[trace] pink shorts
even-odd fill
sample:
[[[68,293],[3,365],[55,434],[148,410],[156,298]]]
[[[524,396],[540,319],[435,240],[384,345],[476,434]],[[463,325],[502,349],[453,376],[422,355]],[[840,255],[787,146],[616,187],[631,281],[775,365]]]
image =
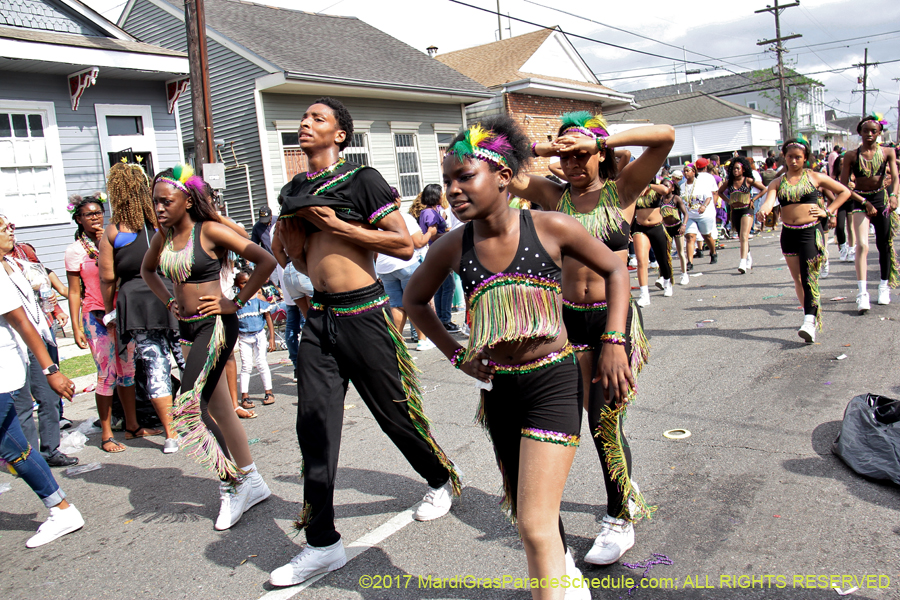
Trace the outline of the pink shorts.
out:
[[[123,361],[117,351],[117,337],[114,330],[108,330],[103,324],[102,319],[103,315],[102,311],[91,311],[83,315],[84,332],[97,367],[98,377],[96,394],[103,396],[112,396],[115,385],[126,387],[135,386],[134,340],[126,346],[127,360]]]

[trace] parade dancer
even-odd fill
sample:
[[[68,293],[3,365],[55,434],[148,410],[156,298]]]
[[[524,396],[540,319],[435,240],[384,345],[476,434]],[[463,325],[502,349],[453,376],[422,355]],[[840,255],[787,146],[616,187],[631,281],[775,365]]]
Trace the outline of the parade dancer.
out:
[[[640,296],[636,303],[641,307],[649,306],[650,300],[648,281],[649,251],[652,247],[658,261],[660,278],[656,282],[656,286],[663,290],[665,298],[672,296],[672,277],[671,240],[664,225],[661,210],[664,196],[668,193],[668,188],[662,185],[650,184],[636,201],[635,216],[631,229],[638,265],[637,273],[640,289]]]
[[[491,382],[491,389],[483,392],[478,418],[491,438],[503,482],[503,505],[518,528],[526,552],[529,578],[551,578],[567,575],[577,583],[564,594],[568,598],[591,598],[566,546],[559,508],[566,479],[580,439],[582,383],[562,319],[561,264],[566,258],[578,260],[582,269],[596,273],[609,301],[607,332],[597,341],[604,346],[593,380],[611,393],[607,410],[616,410],[631,394],[633,379],[625,346],[629,293],[627,266],[573,219],[559,214],[509,208],[507,188],[530,156],[528,140],[515,123],[505,114],[475,125],[454,139],[443,162],[445,193],[457,218],[468,223],[435,243],[421,267],[413,276],[403,298],[411,317],[456,367],[483,382]],[[443,328],[427,302],[452,271],[459,274],[470,306],[471,330],[468,347],[461,347]],[[532,587],[532,598],[563,598],[563,590]]]
[[[274,257],[220,221],[207,195],[206,184],[189,165],[179,165],[156,175],[152,184],[153,201],[161,229],[153,237],[141,268],[141,276],[150,288],[178,319],[182,345],[190,347],[182,377],[181,394],[176,398],[172,412],[174,427],[181,436],[183,448],[216,473],[220,480],[220,510],[214,527],[220,531],[231,528],[250,507],[266,499],[271,494],[252,460],[246,433],[233,409],[227,384],[219,381],[238,338],[237,310],[251,299],[275,268]],[[232,301],[223,296],[220,281],[220,269],[229,250],[258,265],[245,287]],[[175,284],[173,298],[158,273],[157,269]]]
[[[666,125],[634,128],[609,136],[602,118],[585,113],[564,114],[556,141],[532,143],[533,152],[539,156],[558,156],[568,183],[562,186],[540,176],[520,175],[510,184],[510,192],[540,205],[546,210],[557,210],[575,217],[593,237],[600,240],[626,262],[629,226],[637,198],[659,170],[674,142],[674,129]],[[603,335],[608,331],[606,283],[602,277],[570,256],[563,263],[563,317],[569,338],[576,350],[585,388],[584,404],[588,412],[589,424],[600,459],[607,496],[607,513],[602,519],[600,533],[585,560],[593,564],[613,564],[634,544],[633,522],[652,513],[631,479],[631,453],[622,427],[628,400],[614,404],[597,378],[598,366],[604,355]],[[645,336],[639,310],[629,307],[626,322],[625,348],[630,358],[632,372],[637,376],[648,357],[649,345]],[[617,170],[614,149],[620,146],[645,146],[642,156]]]
[[[686,285],[690,282],[687,270],[687,260],[684,242],[684,235],[686,227],[687,210],[680,196],[680,187],[674,180],[667,178],[660,183],[666,188],[666,193],[662,200],[660,211],[667,234],[674,242],[680,263],[681,273],[680,285]],[[680,175],[679,170],[674,173]]]
[[[732,231],[738,232],[740,245],[740,260],[738,268],[739,273],[744,274],[752,269],[752,259],[749,248],[749,240],[754,218],[753,207],[756,200],[764,195],[767,188],[760,183],[754,180],[752,169],[746,158],[742,157],[734,157],[728,167],[726,180],[718,187],[718,196],[726,198],[729,206]],[[761,191],[757,196],[751,199],[753,188]]]
[[[883,305],[890,304],[890,288],[900,286],[900,270],[893,246],[893,238],[900,226],[900,217],[894,212],[898,205],[897,194],[899,185],[896,148],[880,147],[878,139],[887,123],[880,114],[872,114],[862,119],[857,126],[857,132],[862,136],[862,144],[855,150],[848,151],[843,157],[840,181],[848,187],[851,173],[855,178],[855,187],[852,193],[853,228],[856,241],[855,266],[858,286],[857,307],[859,314],[863,314],[870,309],[869,295],[866,288],[867,276],[868,235],[870,223],[875,228],[876,244],[879,254],[880,280],[877,303]],[[890,191],[886,185],[886,173],[890,169]]]
[[[803,304],[805,316],[798,334],[806,343],[813,343],[816,338],[816,328],[821,329],[821,307],[818,281],[821,267],[824,260],[824,239],[820,218],[827,217],[834,223],[836,210],[850,197],[850,191],[840,183],[823,174],[816,173],[809,168],[810,149],[806,139],[802,136],[787,141],[782,147],[786,168],[786,173],[776,179],[768,186],[766,199],[756,217],[762,223],[774,207],[777,198],[782,208],[781,214],[783,222],[781,238],[781,248],[793,279],[798,300]],[[819,205],[818,189],[828,190],[835,194],[835,200],[826,211]]]
[[[277,586],[295,585],[315,575],[342,567],[347,561],[340,534],[335,530],[333,498],[347,385],[352,382],[380,426],[414,468],[427,481],[429,489],[414,516],[418,520],[433,520],[449,512],[452,495],[458,495],[461,484],[454,466],[432,436],[414,366],[401,333],[394,326],[387,295],[374,270],[374,253],[410,260],[414,251],[413,243],[386,181],[375,169],[345,161],[338,154],[352,141],[353,121],[345,106],[333,98],[320,98],[304,112],[299,131],[299,144],[308,158],[311,172],[295,176],[281,191],[284,202],[276,231],[296,269],[310,277],[315,288],[298,352],[298,402],[297,433],[304,464],[304,503],[296,528],[306,531],[307,547],[289,563],[272,572],[270,582]]]

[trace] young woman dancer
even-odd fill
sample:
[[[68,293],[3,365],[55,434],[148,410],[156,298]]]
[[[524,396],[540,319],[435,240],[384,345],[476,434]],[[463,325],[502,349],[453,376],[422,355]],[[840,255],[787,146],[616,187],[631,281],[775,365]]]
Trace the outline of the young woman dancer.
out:
[[[682,199],[686,202],[688,210],[688,220],[686,226],[687,257],[689,257],[687,271],[691,271],[693,267],[692,258],[702,256],[702,251],[699,247],[695,255],[695,246],[697,235],[702,236],[710,250],[710,264],[717,263],[716,241],[717,235],[715,206],[712,205],[716,188],[708,182],[712,177],[698,178],[697,168],[691,162],[683,167],[684,180],[681,186],[682,192]]]
[[[824,260],[824,240],[820,217],[835,219],[835,211],[851,196],[848,189],[826,175],[817,173],[808,168],[810,153],[809,145],[804,137],[787,140],[782,149],[787,171],[768,186],[766,199],[756,217],[762,223],[778,200],[782,208],[783,227],[781,237],[781,247],[794,282],[797,297],[803,305],[805,317],[798,334],[806,343],[814,343],[817,329],[821,329],[821,310],[818,281],[820,269]],[[819,205],[818,189],[828,190],[835,194],[835,200],[827,211]]]
[[[749,249],[749,237],[753,224],[754,217],[753,208],[756,198],[751,198],[753,188],[761,191],[758,197],[763,195],[767,188],[753,179],[751,167],[747,159],[740,157],[734,157],[727,171],[727,177],[718,188],[719,197],[726,198],[729,204],[732,231],[739,233],[740,247],[740,261],[738,270],[742,275],[752,269],[752,259]]]
[[[204,183],[187,164],[156,174],[152,187],[154,204],[161,229],[152,239],[141,269],[142,278],[178,319],[183,344],[193,346],[186,360],[181,390],[172,412],[174,426],[182,436],[183,444],[201,463],[210,467],[220,477],[220,512],[215,524],[217,530],[227,529],[237,523],[244,511],[268,497],[271,493],[253,463],[245,431],[233,409],[227,383],[220,379],[227,359],[238,339],[238,320],[235,313],[258,291],[276,266],[275,258],[259,246],[242,237],[220,222],[205,194]],[[233,301],[223,297],[220,281],[221,262],[229,250],[258,265],[245,287]],[[169,293],[156,269],[175,283],[174,298]]]
[[[557,141],[532,143],[533,152],[540,156],[558,155],[568,183],[564,187],[540,176],[518,176],[510,186],[511,193],[537,203],[547,210],[556,210],[575,217],[590,233],[626,262],[629,231],[635,201],[659,170],[674,142],[674,129],[669,126],[638,127],[608,137],[603,119],[586,113],[571,113],[563,117]],[[563,316],[569,338],[576,350],[585,388],[584,405],[588,412],[589,424],[600,459],[607,496],[607,514],[603,517],[599,534],[585,561],[594,564],[613,564],[634,544],[633,522],[651,513],[631,479],[631,453],[622,428],[627,402],[612,403],[605,388],[597,380],[598,361],[603,360],[603,335],[608,331],[606,283],[602,277],[573,258],[567,258],[563,265]],[[639,312],[629,307],[626,326],[625,348],[630,358],[632,371],[636,377],[648,357],[649,349]],[[642,156],[617,170],[613,150],[619,146],[645,146]]]
[[[852,224],[852,214],[851,210],[854,203],[851,195],[851,200],[843,204],[837,211],[837,220],[835,230],[836,237],[839,247],[839,262],[854,262],[856,254],[854,232]],[[832,178],[839,181],[843,163],[844,155],[843,153],[834,160],[832,168]],[[847,186],[852,189],[849,180]]]
[[[667,178],[660,183],[666,188],[666,193],[662,200],[660,211],[667,234],[674,241],[680,262],[681,274],[680,285],[686,285],[690,282],[687,270],[687,259],[685,250],[684,239],[687,217],[687,210],[680,196],[681,192],[678,183],[671,179]]]
[[[900,286],[900,271],[893,245],[893,237],[897,232],[900,218],[893,212],[898,206],[897,194],[900,181],[898,175],[896,148],[881,148],[878,139],[887,123],[880,115],[872,114],[861,120],[856,129],[862,137],[862,144],[855,150],[848,151],[843,158],[840,181],[844,186],[848,186],[851,172],[855,178],[852,209],[854,234],[856,238],[855,266],[858,286],[857,305],[859,314],[863,314],[870,309],[869,295],[866,288],[867,280],[868,234],[870,222],[875,228],[876,244],[879,254],[880,280],[877,303],[883,305],[890,304],[890,287]],[[886,188],[886,175],[890,168],[891,190]]]
[[[566,547],[559,511],[562,492],[580,438],[582,383],[562,319],[561,264],[567,256],[603,278],[600,284],[609,300],[609,316],[594,381],[610,392],[610,407],[620,407],[631,394],[633,380],[625,347],[630,280],[624,263],[571,218],[551,212],[521,211],[509,207],[507,189],[530,155],[527,138],[507,115],[486,119],[455,138],[443,163],[445,192],[455,214],[468,224],[439,239],[421,267],[413,276],[403,298],[411,317],[456,367],[483,382],[492,382],[492,389],[483,393],[479,419],[489,432],[503,479],[505,505],[517,526],[526,551],[529,577],[544,580],[568,575],[577,577],[576,588],[583,582]],[[459,345],[428,307],[428,301],[451,271],[460,274],[472,315],[471,335],[467,349]],[[564,590],[533,586],[532,598],[563,598]],[[567,593],[570,598],[590,598],[589,590],[583,588]]]
[[[648,281],[649,254],[652,247],[658,261],[660,277],[656,282],[657,287],[663,290],[665,298],[672,296],[672,278],[671,241],[664,226],[661,211],[664,196],[668,193],[668,188],[658,184],[650,184],[636,201],[634,219],[631,229],[638,265],[637,272],[640,289],[640,296],[636,303],[641,307],[649,306],[650,300]]]

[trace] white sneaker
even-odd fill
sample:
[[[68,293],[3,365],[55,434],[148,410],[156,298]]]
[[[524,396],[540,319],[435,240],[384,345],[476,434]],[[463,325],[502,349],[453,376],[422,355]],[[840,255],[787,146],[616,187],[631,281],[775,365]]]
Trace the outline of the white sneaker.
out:
[[[228,529],[239,521],[247,505],[250,493],[252,487],[248,478],[241,483],[220,482],[220,512],[213,528],[220,531]]]
[[[854,262],[855,260],[856,253],[856,249],[855,245],[851,247],[850,246],[848,253],[848,262]]]
[[[308,546],[299,554],[292,559],[288,564],[278,568],[271,573],[269,583],[278,587],[284,587],[298,584],[320,574],[336,570],[344,566],[348,560],[341,539],[334,544],[326,547],[318,547]]]
[[[665,290],[665,281],[666,281],[663,277],[659,277],[655,282],[655,286],[659,289],[661,290]]]
[[[830,262],[826,259],[822,268],[820,275],[820,277],[824,279],[828,277],[830,273]]]
[[[591,594],[588,586],[591,582],[584,580],[581,570],[577,568],[571,550],[567,549],[565,556],[565,574],[568,576],[569,584],[565,589],[564,600],[591,600]]]
[[[811,344],[815,342],[816,336],[816,326],[814,321],[812,322],[805,322],[798,331],[798,336],[802,338],[807,344]]]
[[[663,288],[664,291],[663,296],[666,297],[671,297],[673,294],[673,288],[671,279],[665,281]]]
[[[162,452],[168,454],[177,453],[179,450],[179,440],[176,436],[176,438],[166,438],[164,445]]]
[[[839,260],[841,262],[848,262],[849,249],[846,243],[844,244],[840,245],[840,249]]]
[[[71,503],[67,509],[61,509],[58,507],[49,508],[50,514],[48,518],[44,523],[40,525],[36,534],[26,541],[26,547],[31,548],[35,548],[53,541],[62,536],[75,531],[83,527],[85,523],[83,518],[79,511]]]
[[[739,273],[744,274],[748,270],[747,265],[747,260],[745,259],[741,259],[739,263],[739,265],[738,269]]]
[[[746,267],[748,271],[752,269],[752,263],[753,265],[752,256],[748,251],[748,253],[746,261]]]
[[[653,261],[649,263],[648,268],[653,269],[658,269],[659,267],[659,265],[657,261]]]
[[[418,351],[425,351],[433,349],[437,346],[432,342],[426,338],[418,341],[415,349]]]
[[[631,267],[637,267],[637,260],[635,255],[630,255],[628,261],[628,266]]]
[[[637,305],[643,308],[650,305],[651,300],[650,299],[649,292],[645,293],[641,293],[637,301]]]
[[[690,280],[689,274],[685,272],[681,275],[680,284],[681,285],[688,285]]]
[[[591,549],[584,558],[585,562],[597,565],[608,565],[617,562],[634,544],[634,529],[633,524],[622,519],[617,519],[605,514],[601,523],[601,529]]]
[[[244,508],[244,512],[271,496],[271,491],[259,473],[255,468],[249,474],[245,482],[250,484],[250,490],[246,505]]]
[[[860,315],[865,314],[870,308],[870,300],[868,292],[859,292],[856,299],[858,311]]]
[[[421,503],[414,514],[414,519],[420,521],[430,521],[444,516],[451,509],[452,500],[450,484],[449,482],[439,488],[429,488]]]
[[[882,305],[890,305],[890,288],[886,286],[883,287],[879,284],[877,304]]]

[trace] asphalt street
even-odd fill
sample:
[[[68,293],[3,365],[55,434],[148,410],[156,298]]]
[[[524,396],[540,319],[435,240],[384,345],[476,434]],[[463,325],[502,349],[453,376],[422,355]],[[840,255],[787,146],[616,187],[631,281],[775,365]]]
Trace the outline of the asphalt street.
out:
[[[569,543],[583,574],[594,582],[593,598],[674,599],[833,599],[854,586],[851,598],[900,599],[900,487],[858,477],[830,451],[851,397],[871,391],[899,398],[900,294],[890,306],[876,306],[877,268],[873,241],[870,274],[873,309],[865,316],[856,315],[853,264],[831,261],[831,276],[820,283],[826,313],[818,344],[805,345],[795,333],[803,318],[776,236],[770,233],[752,240],[753,271],[740,276],[736,241],[728,241],[716,266],[698,258],[690,286],[677,286],[671,299],[656,290],[643,314],[653,350],[625,425],[633,456],[633,475],[649,502],[659,507],[653,519],[636,525],[636,544],[618,564],[600,569],[581,561],[596,536],[606,501],[598,459],[585,426],[561,506]],[[500,478],[487,435],[472,421],[478,404],[474,383],[434,350],[414,354],[437,440],[462,470],[465,490],[448,515],[429,523],[410,522],[407,511],[419,501],[427,488],[379,429],[351,385],[348,395],[336,495],[337,526],[347,545],[357,540],[350,563],[304,588],[273,589],[266,583],[269,572],[300,552],[305,538],[290,527],[301,505],[300,455],[295,438],[296,393],[283,351],[272,355],[277,403],[264,407],[257,401],[258,419],[244,421],[254,458],[274,494],[226,533],[212,530],[218,507],[217,480],[184,453],[162,455],[162,437],[128,441],[126,453],[103,454],[96,434],[77,455],[83,464],[99,462],[102,468],[72,477],[55,468],[58,481],[87,521],[83,530],[31,551],[23,544],[46,517],[44,507],[22,481],[0,473],[0,484],[12,483],[0,499],[0,553],[4,558],[0,597],[78,600],[98,598],[282,599],[525,599],[531,594],[510,584],[503,590],[454,584],[474,578],[525,578],[525,556],[517,534],[498,508]],[[83,394],[66,413],[75,421],[96,417],[92,394]],[[692,433],[687,439],[669,440],[662,433],[679,427]],[[261,383],[254,375],[251,394],[261,401]],[[627,577],[638,587],[621,589]]]

